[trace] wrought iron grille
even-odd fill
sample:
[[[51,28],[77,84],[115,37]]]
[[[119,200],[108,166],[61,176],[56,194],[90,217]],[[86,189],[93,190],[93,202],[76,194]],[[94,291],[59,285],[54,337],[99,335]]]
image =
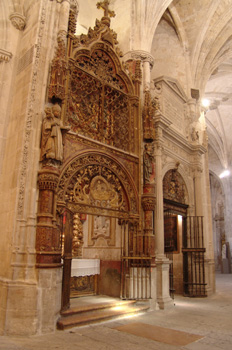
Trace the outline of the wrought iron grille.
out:
[[[182,250],[183,254],[183,275],[184,291],[184,295],[192,297],[202,297],[206,296],[205,269],[205,263],[204,256],[205,252],[204,241],[203,220],[203,216],[190,216],[183,218],[183,246]]]
[[[152,258],[144,255],[143,251],[148,243],[146,237],[139,235],[137,230],[137,226],[123,224],[122,228],[122,240],[123,244],[122,251],[121,291],[121,298],[123,299],[146,300],[151,298],[151,262]]]

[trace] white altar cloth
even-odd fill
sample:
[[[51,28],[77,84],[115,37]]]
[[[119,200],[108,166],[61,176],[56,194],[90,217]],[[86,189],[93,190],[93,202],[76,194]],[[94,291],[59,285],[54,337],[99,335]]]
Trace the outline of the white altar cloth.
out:
[[[71,272],[71,277],[76,276],[76,277],[83,276],[93,275],[100,274],[100,259],[72,259]]]

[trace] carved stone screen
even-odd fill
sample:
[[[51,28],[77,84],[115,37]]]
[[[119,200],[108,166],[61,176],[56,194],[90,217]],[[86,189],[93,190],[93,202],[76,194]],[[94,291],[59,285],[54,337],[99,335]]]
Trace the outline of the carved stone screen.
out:
[[[96,49],[91,56],[83,54],[79,54],[76,60],[70,60],[70,69],[71,71],[69,84],[68,115],[68,122],[74,132],[105,144],[127,151],[133,150],[134,139],[133,134],[133,124],[131,116],[130,99],[129,100],[126,84],[116,72],[114,62],[111,57],[101,50]]]

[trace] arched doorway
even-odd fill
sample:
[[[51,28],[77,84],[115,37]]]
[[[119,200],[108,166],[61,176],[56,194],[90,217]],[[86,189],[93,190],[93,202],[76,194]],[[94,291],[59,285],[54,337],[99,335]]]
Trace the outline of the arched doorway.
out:
[[[120,163],[110,156],[99,152],[87,152],[76,157],[65,166],[58,183],[57,196],[57,211],[63,213],[63,285],[62,309],[69,308],[70,289],[74,294],[90,292],[120,297],[121,289],[121,259],[124,249],[128,249],[129,242],[124,233],[128,234],[137,226],[138,206],[138,197],[135,186],[131,177]],[[78,275],[72,275],[72,259],[75,263]],[[90,269],[97,270],[98,278],[92,276],[96,273],[91,273]],[[81,273],[81,269],[88,269],[88,274]],[[71,279],[72,283],[70,287],[70,277],[76,277]],[[86,266],[81,262],[86,262]]]
[[[173,294],[175,292],[193,297],[202,297],[206,296],[205,266],[204,227],[204,218],[201,216],[188,215],[187,211],[188,205],[188,195],[186,185],[181,175],[176,168],[168,171],[165,175],[163,181],[164,205],[164,213],[165,251],[171,261],[170,268],[170,293]]]
[[[187,189],[184,181],[177,169],[170,169],[165,175],[163,181],[164,210],[164,239],[165,245],[164,249],[166,254],[170,261],[170,269],[169,273],[170,287],[170,294],[173,298],[175,294],[183,294],[183,255],[182,251],[183,229],[183,220],[187,215],[187,210],[188,206],[187,201],[188,196],[187,193]]]

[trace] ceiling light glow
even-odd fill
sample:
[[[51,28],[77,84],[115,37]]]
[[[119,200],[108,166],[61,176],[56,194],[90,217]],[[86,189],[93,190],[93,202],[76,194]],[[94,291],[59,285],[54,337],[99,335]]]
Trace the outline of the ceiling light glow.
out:
[[[230,171],[229,170],[225,170],[218,176],[221,178],[222,178],[226,177],[230,175]]]
[[[203,98],[201,102],[203,107],[208,108],[210,105],[210,100],[209,100],[205,98]]]

